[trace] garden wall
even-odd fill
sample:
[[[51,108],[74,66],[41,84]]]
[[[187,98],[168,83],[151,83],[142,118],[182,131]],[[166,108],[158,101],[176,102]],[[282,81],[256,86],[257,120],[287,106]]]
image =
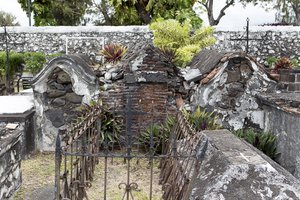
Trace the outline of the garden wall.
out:
[[[104,43],[111,43],[109,42],[120,43],[138,49],[146,42],[151,42],[152,35],[147,26],[118,26],[114,27],[108,26],[100,26],[96,27],[8,27],[8,31],[11,37],[11,42],[24,43],[23,45],[15,45],[11,44],[11,49],[19,52],[32,51],[41,51],[47,53],[66,52],[66,42],[70,53],[86,53],[93,54],[97,53]],[[249,38],[252,38],[249,42],[250,47],[249,50],[250,55],[257,57],[260,59],[264,59],[270,56],[289,56],[300,60],[300,27],[283,26],[269,27],[264,27],[252,26],[248,29],[250,30]],[[242,27],[216,27],[215,35],[218,39],[217,43],[212,48],[224,51],[246,50],[246,41],[233,40],[241,37],[246,38],[245,29]],[[4,32],[2,28],[0,31],[0,41]],[[83,39],[75,39],[73,38],[84,37]],[[0,46],[0,50],[3,50],[4,46]]]
[[[18,45],[10,44],[11,49],[18,52],[35,51],[33,52],[41,51],[48,54],[66,51],[66,45],[67,43],[69,53],[83,53],[91,55],[95,55],[103,47],[103,43],[118,43],[138,49],[146,42],[151,42],[151,34],[146,26],[134,26],[124,27],[120,26],[112,27],[81,27],[78,26],[74,27],[8,27],[7,30],[10,36],[10,43],[19,43]],[[0,41],[2,40],[4,32],[2,28],[0,31]],[[0,50],[4,50],[4,46],[0,46]]]
[[[286,56],[291,58],[295,58],[300,60],[300,27],[286,26],[250,26],[249,31],[250,32],[249,37],[252,40],[249,40],[249,55],[257,57],[259,62],[262,58],[264,60],[271,56]],[[237,39],[246,38],[245,28],[241,27],[216,27],[215,35],[218,39],[217,43],[212,48],[222,51],[227,51],[246,50],[246,41],[236,40]]]

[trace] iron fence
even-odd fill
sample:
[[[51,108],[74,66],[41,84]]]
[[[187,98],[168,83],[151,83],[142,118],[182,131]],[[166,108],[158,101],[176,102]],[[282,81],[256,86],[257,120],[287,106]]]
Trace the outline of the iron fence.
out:
[[[149,194],[147,199],[153,199],[153,180],[154,160],[160,160],[160,182],[163,192],[162,198],[169,200],[177,200],[187,199],[191,190],[191,183],[196,176],[198,171],[197,149],[201,138],[201,134],[197,133],[186,121],[181,112],[177,112],[174,123],[168,137],[157,139],[157,136],[153,130],[149,131],[145,137],[145,120],[148,119],[148,125],[153,127],[157,122],[155,116],[158,114],[152,106],[151,110],[146,112],[142,110],[133,109],[134,101],[137,105],[141,102],[142,96],[133,97],[129,95],[126,99],[126,105],[121,109],[116,110],[114,106],[109,109],[112,114],[112,120],[119,119],[122,123],[122,130],[119,134],[118,141],[112,140],[111,136],[115,134],[115,129],[108,131],[102,131],[107,122],[107,113],[104,112],[103,106],[99,105],[89,108],[89,112],[82,116],[80,121],[72,126],[66,134],[57,136],[56,153],[56,159],[55,198],[65,200],[77,200],[88,199],[87,188],[91,187],[96,167],[100,162],[103,164],[103,192],[98,199],[111,199],[107,193],[108,188],[108,165],[110,165],[109,159],[119,158],[123,159],[126,164],[126,181],[119,183],[118,187],[124,190],[118,199],[136,199],[133,191],[138,190],[139,186],[137,183],[131,180],[131,169],[133,164],[133,159],[148,159],[150,177]],[[167,117],[167,113],[163,111],[159,115]],[[160,149],[158,152],[158,145]]]

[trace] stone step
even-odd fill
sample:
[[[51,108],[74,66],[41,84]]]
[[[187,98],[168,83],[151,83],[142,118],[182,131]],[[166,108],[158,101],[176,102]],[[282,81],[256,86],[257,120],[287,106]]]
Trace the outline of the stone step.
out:
[[[300,92],[300,82],[296,82],[298,83],[289,83],[287,87],[287,91],[294,92]]]
[[[280,72],[280,76],[279,81],[282,82],[283,82],[300,83],[300,70],[281,70]]]
[[[299,83],[297,82],[298,83],[283,82],[279,82],[277,90],[278,89],[282,91],[289,92],[300,92],[300,81]]]

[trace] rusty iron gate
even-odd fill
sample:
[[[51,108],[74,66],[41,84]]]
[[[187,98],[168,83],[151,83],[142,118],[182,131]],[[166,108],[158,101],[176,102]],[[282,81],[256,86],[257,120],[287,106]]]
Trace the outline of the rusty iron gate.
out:
[[[86,190],[93,185],[93,178],[97,164],[101,162],[104,166],[103,173],[103,185],[102,192],[97,199],[113,199],[107,195],[108,167],[111,163],[110,159],[114,159],[119,158],[123,159],[127,167],[126,181],[119,183],[119,189],[123,191],[118,199],[137,199],[134,195],[133,191],[138,189],[139,185],[131,180],[131,170],[133,163],[133,158],[138,159],[147,159],[148,161],[150,176],[150,186],[147,199],[153,199],[152,189],[154,161],[159,159],[160,175],[160,182],[163,192],[162,199],[171,200],[182,200],[187,199],[191,191],[191,184],[196,176],[198,171],[198,164],[197,151],[201,135],[194,130],[186,121],[181,111],[175,114],[174,121],[169,137],[164,138],[162,142],[161,151],[157,154],[157,139],[153,132],[150,133],[146,143],[149,146],[145,152],[145,148],[141,148],[141,132],[144,132],[142,125],[148,119],[148,124],[152,125],[157,122],[155,116],[158,111],[153,108],[148,112],[141,111],[133,108],[133,102],[141,102],[142,96],[134,98],[130,95],[126,97],[126,105],[121,109],[115,110],[116,105],[109,109],[113,118],[123,120],[124,126],[117,143],[111,142],[110,135],[101,128],[104,126],[103,120],[107,117],[103,106],[99,104],[92,106],[88,106],[86,113],[79,117],[80,120],[75,124],[63,135],[58,135],[56,143],[56,158],[55,199],[60,200],[76,200],[89,199]],[[163,110],[163,114],[167,115]]]

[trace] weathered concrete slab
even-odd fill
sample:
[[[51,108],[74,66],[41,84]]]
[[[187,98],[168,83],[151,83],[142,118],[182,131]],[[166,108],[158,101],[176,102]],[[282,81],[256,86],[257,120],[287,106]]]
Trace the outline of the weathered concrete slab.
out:
[[[300,182],[288,172],[276,163],[248,144],[244,142],[226,130],[219,130],[217,131],[204,131],[205,136],[203,140],[208,140],[207,148],[203,159],[199,168],[199,173],[192,184],[192,191],[190,197],[191,200],[201,199],[206,200],[226,199],[230,200],[239,199],[247,200],[272,199],[300,199]]]
[[[286,169],[296,177],[300,179],[300,154],[299,156],[300,148],[300,137],[299,133],[300,127],[300,93],[280,93],[276,94],[263,94],[257,95],[261,102],[262,102],[265,114],[265,130],[277,136],[277,148],[280,154],[277,161]]]
[[[33,95],[27,95],[25,96],[0,96],[0,114],[21,114],[33,109],[34,107]]]

